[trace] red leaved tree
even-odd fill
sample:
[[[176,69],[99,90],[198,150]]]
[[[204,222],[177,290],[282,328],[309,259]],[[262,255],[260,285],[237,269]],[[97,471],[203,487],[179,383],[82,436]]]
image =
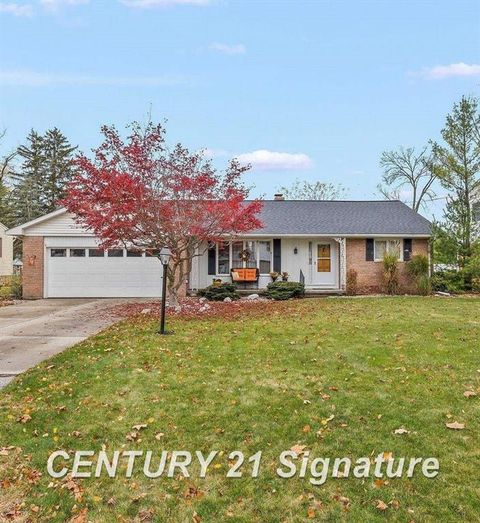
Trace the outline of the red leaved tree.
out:
[[[224,172],[218,172],[202,152],[191,152],[178,143],[171,151],[165,147],[165,132],[162,125],[149,122],[145,127],[135,123],[129,126],[130,133],[125,141],[114,127],[103,126],[104,141],[94,152],[93,160],[81,154],[76,161],[78,173],[67,189],[66,197],[61,203],[76,216],[79,223],[93,231],[102,240],[102,247],[106,248],[121,244],[127,247],[154,249],[169,248],[172,254],[168,274],[168,290],[171,303],[178,304],[178,292],[190,273],[193,257],[204,254],[206,242],[214,242],[262,227],[257,215],[262,205],[259,200],[247,202],[248,190],[241,181],[241,176],[249,167],[242,166],[235,160],[231,160]]]

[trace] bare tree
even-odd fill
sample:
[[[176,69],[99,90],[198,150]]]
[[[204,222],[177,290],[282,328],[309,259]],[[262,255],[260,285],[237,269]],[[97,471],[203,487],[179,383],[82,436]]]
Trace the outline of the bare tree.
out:
[[[431,199],[435,196],[433,185],[438,176],[437,170],[434,165],[432,154],[426,145],[418,154],[414,148],[401,148],[397,150],[384,151],[381,156],[380,165],[384,172],[382,179],[382,183],[378,185],[378,190],[388,199],[401,199],[401,195],[402,189],[408,189],[411,193],[409,204],[417,213],[427,199]]]
[[[346,190],[342,185],[336,185],[332,183],[316,181],[317,182],[302,181],[297,179],[290,187],[281,187],[277,190],[284,195],[287,200],[338,200],[345,196]]]
[[[11,163],[13,159],[14,159],[16,155],[16,151],[13,151],[0,158],[0,184],[5,183],[6,180],[10,171]],[[6,129],[0,131],[0,146],[6,134]]]

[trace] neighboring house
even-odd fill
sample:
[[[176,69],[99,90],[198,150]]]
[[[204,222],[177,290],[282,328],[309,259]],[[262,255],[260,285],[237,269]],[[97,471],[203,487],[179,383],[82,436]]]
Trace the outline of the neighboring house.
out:
[[[0,224],[0,276],[5,276],[12,275],[13,271],[13,238],[6,234],[8,228],[1,223]]]
[[[475,233],[477,237],[480,236],[480,187],[478,187],[472,199],[472,208],[473,218],[476,225],[476,228]]]
[[[265,201],[260,218],[265,227],[211,248],[207,246],[194,261],[187,288],[192,291],[209,286],[214,278],[231,281],[231,268],[259,268],[259,283],[249,284],[249,288],[265,288],[271,280],[270,271],[288,272],[290,281],[302,281],[311,292],[344,292],[346,285],[347,270],[353,269],[357,272],[359,292],[367,293],[381,291],[383,270],[382,259],[385,251],[397,252],[399,258],[401,278],[404,283],[404,263],[414,254],[428,255],[431,223],[400,201],[285,201],[279,195],[275,200]],[[158,297],[161,292],[160,262],[154,257],[121,248],[104,251],[98,248],[99,240],[90,232],[76,225],[73,217],[63,208],[52,213],[10,230],[8,234],[23,237],[23,289],[25,298],[58,297]],[[241,260],[245,252],[249,253],[248,260]]]

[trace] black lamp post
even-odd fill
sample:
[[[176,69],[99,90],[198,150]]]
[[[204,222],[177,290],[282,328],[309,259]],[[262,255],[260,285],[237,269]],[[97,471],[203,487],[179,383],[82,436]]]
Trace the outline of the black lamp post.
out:
[[[160,327],[159,334],[165,335],[170,333],[165,330],[166,299],[167,289],[167,273],[171,252],[168,248],[164,248],[160,250],[158,257],[163,267],[162,293],[161,310],[161,314]]]

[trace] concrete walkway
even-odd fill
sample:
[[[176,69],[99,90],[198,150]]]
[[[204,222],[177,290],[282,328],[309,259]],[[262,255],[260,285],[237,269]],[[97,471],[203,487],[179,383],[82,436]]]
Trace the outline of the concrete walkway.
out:
[[[4,386],[18,374],[73,345],[98,332],[116,321],[115,316],[106,311],[116,304],[142,300],[112,299],[47,299],[49,300],[26,301],[10,306],[0,307],[0,387]]]

